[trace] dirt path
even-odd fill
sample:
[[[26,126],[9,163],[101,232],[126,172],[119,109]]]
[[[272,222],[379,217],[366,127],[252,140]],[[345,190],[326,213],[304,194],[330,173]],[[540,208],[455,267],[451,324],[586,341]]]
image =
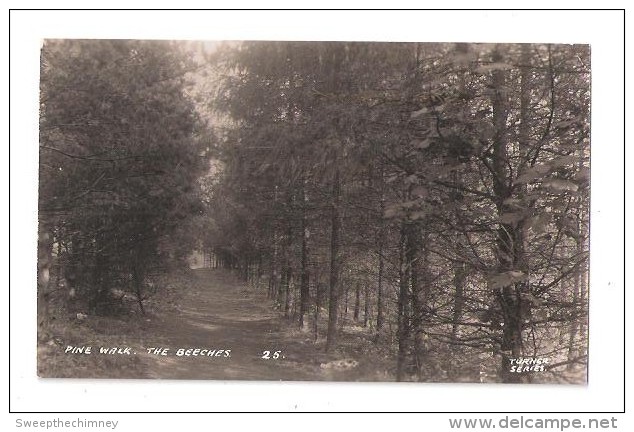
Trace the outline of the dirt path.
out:
[[[274,380],[328,380],[337,378],[319,365],[329,359],[310,342],[310,334],[291,329],[284,319],[272,310],[272,305],[264,293],[247,288],[232,275],[224,270],[196,270],[194,284],[184,292],[175,310],[156,316],[147,329],[148,339],[142,342],[143,348],[169,348],[168,355],[139,353],[147,365],[147,376],[153,378],[182,379],[221,379]],[[179,349],[201,349],[198,356],[177,355]],[[205,355],[214,350],[217,356]],[[274,359],[277,350],[279,357]]]

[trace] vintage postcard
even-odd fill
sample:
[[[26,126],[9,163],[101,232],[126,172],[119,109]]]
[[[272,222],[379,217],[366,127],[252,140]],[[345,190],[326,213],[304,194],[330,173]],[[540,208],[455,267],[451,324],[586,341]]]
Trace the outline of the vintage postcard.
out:
[[[164,379],[583,384],[587,383],[590,157],[590,49],[589,45],[361,42],[74,40],[45,40],[41,50],[40,91],[38,271],[38,376],[45,378],[160,378]]]

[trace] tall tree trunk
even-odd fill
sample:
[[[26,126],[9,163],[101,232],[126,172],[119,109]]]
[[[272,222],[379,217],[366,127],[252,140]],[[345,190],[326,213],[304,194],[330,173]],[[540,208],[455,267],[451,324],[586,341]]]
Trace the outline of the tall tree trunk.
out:
[[[464,287],[467,271],[467,265],[462,262],[458,262],[453,265],[455,265],[453,278],[454,292],[453,305],[452,328],[452,340],[455,344],[458,339],[458,334],[465,304],[465,296]],[[464,95],[468,94],[467,85],[467,71],[460,73],[458,83],[459,93]],[[465,173],[460,167],[453,172],[453,181],[455,185],[462,186]],[[459,43],[455,45],[457,52],[461,55],[468,55],[470,48],[469,44]],[[467,100],[463,98],[458,102],[460,111],[466,114],[470,112]],[[456,248],[460,250],[464,250],[459,233],[456,239]],[[457,223],[461,224],[459,214]],[[454,348],[459,347],[454,344]]]
[[[293,279],[293,275],[291,265],[290,267],[290,263],[285,270],[286,276],[285,296],[284,307],[284,311],[285,317],[289,318],[290,316],[291,299],[292,295]]]
[[[258,258],[257,263],[255,275],[256,280],[255,283],[257,288],[260,289],[261,287],[262,273],[262,269],[263,261],[262,254],[261,250],[258,254]]]
[[[577,357],[576,341],[578,329],[581,321],[577,313],[573,313],[573,317],[570,321],[569,325],[568,352],[568,360],[571,361]],[[581,309],[580,306],[581,273],[581,269],[578,269],[574,277],[573,286],[573,296],[572,300],[573,308],[575,312]],[[567,364],[567,369],[569,370],[573,368],[574,364],[572,362]],[[579,247],[577,243],[577,248]]]
[[[350,284],[349,282],[345,284],[344,295],[344,309],[343,307],[341,326],[345,325],[345,323],[347,320],[349,309],[349,290]]]
[[[277,307],[281,308],[283,304],[284,293],[288,286],[288,281],[287,277],[288,275],[286,271],[287,266],[284,263],[281,272],[280,277],[280,281],[279,286],[276,293],[276,298],[275,300]]]
[[[138,306],[140,311],[142,315],[145,315],[145,311],[143,303],[144,298],[143,295],[143,280],[142,271],[140,268],[141,264],[136,264],[133,268],[133,283]]]
[[[94,290],[89,305],[90,312],[100,315],[108,312],[110,305],[110,294],[109,290],[110,286],[109,273],[110,264],[109,253],[106,246],[108,241],[107,237],[103,232],[96,235],[96,242],[94,248],[95,252],[93,261],[94,267],[92,274],[92,285]]]
[[[37,303],[38,337],[41,341],[46,338],[49,324],[49,313],[50,279],[52,263],[53,235],[50,226],[44,218],[40,216],[38,231],[38,259],[37,266],[38,270],[37,285]]]
[[[338,167],[336,167],[332,187],[331,220],[330,268],[329,291],[329,315],[326,346],[326,351],[330,352],[336,347],[338,336],[338,318],[340,294],[340,284],[339,280],[340,266],[340,242],[339,238],[340,234],[340,211],[339,207],[340,203],[340,176]]]
[[[383,177],[383,170],[381,170],[379,179],[380,183],[380,192],[379,223],[377,248],[378,250],[378,263],[377,286],[377,303],[376,326],[376,341],[380,339],[380,334],[384,324],[383,286],[384,268],[384,261],[386,229],[383,217],[385,210],[384,182]]]
[[[370,315],[371,311],[370,306],[370,285],[366,282],[364,286],[364,327],[368,327],[370,324]]]
[[[569,324],[568,359],[571,361],[576,358],[585,356],[587,344],[586,334],[587,316],[586,312],[587,286],[587,260],[584,258],[575,272],[573,291],[573,318]],[[575,254],[578,257],[584,257],[587,239],[585,233],[586,204],[583,195],[578,196],[577,213],[577,221],[575,245],[576,249]],[[578,168],[583,167],[582,154],[578,163]],[[568,363],[569,370],[573,367],[573,363]]]
[[[406,262],[410,272],[411,300],[411,306],[412,310],[411,315],[410,332],[413,337],[413,349],[419,378],[422,378],[422,371],[427,350],[424,341],[422,324],[426,316],[426,307],[428,295],[428,288],[426,279],[426,275],[428,270],[428,254],[427,250],[424,246],[428,241],[428,235],[426,231],[424,234],[424,240],[419,223],[414,222],[406,224]]]
[[[290,304],[290,293],[292,273],[291,260],[292,239],[293,233],[290,219],[286,221],[286,229],[285,238],[283,242],[282,259],[282,279],[280,288],[278,292],[277,299],[278,304],[283,307],[286,317],[288,315]],[[291,200],[289,198],[289,209]]]
[[[496,202],[498,217],[505,213],[511,212],[506,203],[507,199],[511,198],[511,179],[507,168],[509,164],[506,133],[508,112],[507,103],[508,96],[505,90],[506,79],[504,70],[493,70],[492,75],[492,84],[493,94],[492,98],[493,120],[495,131],[493,146],[493,186]],[[522,352],[523,325],[521,315],[522,305],[521,291],[525,282],[521,282],[502,287],[496,294],[503,318],[503,332],[502,337],[500,375],[505,383],[522,382],[519,374],[510,372],[511,366],[511,358],[521,357]],[[519,270],[523,270],[523,239],[521,233],[521,226],[512,224],[500,223],[497,232],[497,254],[500,273]],[[502,62],[503,58],[497,46],[493,54],[493,62]]]
[[[306,208],[308,199],[305,188],[305,181],[302,179],[301,197],[302,201],[301,230],[302,234],[301,253],[301,267],[300,290],[300,311],[299,324],[302,329],[305,327],[305,316],[308,314],[310,305],[309,275],[309,257],[308,242],[310,234],[307,219],[307,208]]]
[[[359,282],[357,282],[355,286],[355,300],[353,314],[353,318],[355,322],[359,322],[360,312],[361,287]]]
[[[397,381],[402,381],[404,377],[409,349],[410,318],[408,313],[410,273],[410,270],[406,255],[406,238],[404,224],[401,229],[401,237],[399,245],[399,284],[397,326],[398,349],[397,360]]]
[[[271,259],[269,279],[269,288],[268,297],[271,299],[276,299],[278,294],[279,287],[278,274],[278,242],[277,233],[274,227],[273,238],[273,253]]]
[[[586,261],[581,272],[580,293],[579,300],[580,304],[583,309],[582,317],[579,321],[579,336],[582,342],[580,352],[580,356],[587,356],[588,341],[587,337],[588,321],[587,309],[588,305],[588,298],[587,294],[589,279],[587,263]]]
[[[318,274],[314,281],[315,291],[315,307],[313,321],[313,326],[314,340],[317,341],[319,334],[319,330],[318,326],[322,303],[322,292],[321,285]]]
[[[464,263],[457,263],[454,272],[453,282],[455,291],[454,292],[454,298],[452,326],[452,339],[455,343],[458,338],[458,332],[460,323],[462,319],[463,311],[465,302],[464,291],[464,285],[466,277],[466,267]]]
[[[284,288],[284,313],[287,318],[290,316],[290,310],[292,294],[293,278],[292,260],[293,250],[293,234],[294,236],[292,222],[294,195],[294,191],[292,190],[288,192],[287,201],[287,209],[288,213],[286,223],[286,232],[283,255],[284,265],[283,272],[285,275],[284,279],[285,281],[283,288]]]
[[[273,249],[272,253],[270,270],[269,281],[269,298],[276,299],[278,295],[279,288],[279,284],[278,280],[279,276],[278,270],[279,262],[279,236],[277,224],[273,223],[272,244]],[[278,186],[274,185],[274,206],[277,207],[278,201]]]
[[[383,282],[384,271],[383,244],[380,245],[378,260],[379,260],[378,266],[377,283],[377,305],[376,324],[377,340],[384,325],[384,315]]]
[[[580,342],[579,356],[587,356],[588,340],[587,341],[588,309],[588,294],[589,274],[587,252],[589,247],[587,234],[588,230],[589,208],[588,209],[589,201],[587,194],[583,193],[579,195],[579,209],[577,233],[577,256],[583,256],[583,262],[578,270],[579,274],[579,303],[580,317],[577,321],[579,322],[579,334]],[[583,147],[578,150],[578,159],[577,168],[580,170],[585,169],[586,151]],[[589,98],[584,100],[582,107],[583,118],[589,118],[590,113]]]

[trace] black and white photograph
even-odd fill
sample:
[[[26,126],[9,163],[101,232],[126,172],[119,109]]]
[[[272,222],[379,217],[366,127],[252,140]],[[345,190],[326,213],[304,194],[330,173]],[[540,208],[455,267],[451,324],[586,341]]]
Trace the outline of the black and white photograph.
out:
[[[37,304],[37,375],[41,378],[175,379],[200,380],[557,384],[585,385],[588,381],[589,244],[591,47],[586,44],[540,43],[168,40],[64,38],[43,40],[40,55]]]

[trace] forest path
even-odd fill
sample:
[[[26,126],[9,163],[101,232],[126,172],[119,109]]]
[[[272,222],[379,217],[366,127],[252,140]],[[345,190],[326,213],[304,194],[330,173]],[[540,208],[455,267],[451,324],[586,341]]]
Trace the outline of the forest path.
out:
[[[200,269],[194,271],[193,286],[184,291],[175,309],[155,316],[148,329],[152,336],[151,345],[145,344],[144,348],[170,348],[166,356],[141,352],[147,365],[146,375],[151,378],[182,379],[198,379],[291,380],[326,380],[337,379],[330,371],[320,367],[322,362],[328,361],[328,357],[311,342],[311,333],[292,329],[286,320],[273,310],[271,300],[266,298],[266,293],[247,286],[232,274],[223,270]],[[224,350],[217,356],[177,356],[178,349]],[[278,359],[272,358],[275,351],[280,351]],[[262,358],[269,351],[269,359]],[[225,356],[230,349],[230,357]]]

